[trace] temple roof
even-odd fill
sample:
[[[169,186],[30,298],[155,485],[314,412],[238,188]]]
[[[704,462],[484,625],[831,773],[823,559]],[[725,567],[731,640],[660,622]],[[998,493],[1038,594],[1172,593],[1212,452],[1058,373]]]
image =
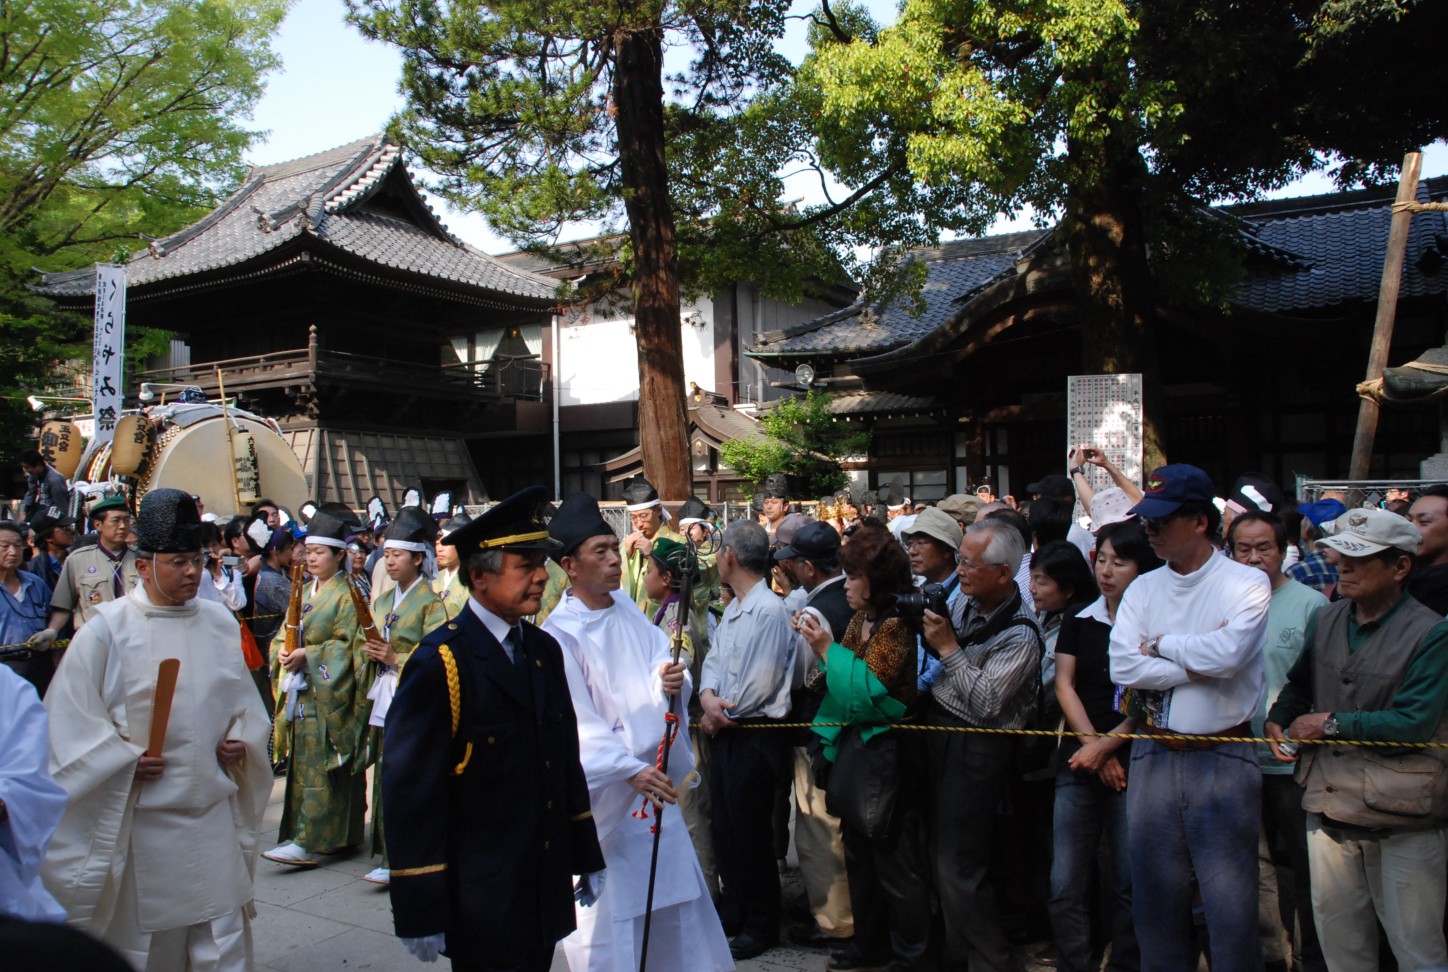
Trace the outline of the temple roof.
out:
[[[159,295],[240,272],[306,251],[325,262],[329,255],[355,268],[359,260],[381,278],[522,306],[534,306],[554,300],[557,282],[525,269],[510,266],[458,240],[447,231],[414,186],[400,149],[376,134],[335,149],[275,165],[252,167],[241,187],[202,220],[133,254],[126,262],[128,288],[133,299]],[[61,300],[91,296],[94,285],[93,268],[44,274],[35,292]]]

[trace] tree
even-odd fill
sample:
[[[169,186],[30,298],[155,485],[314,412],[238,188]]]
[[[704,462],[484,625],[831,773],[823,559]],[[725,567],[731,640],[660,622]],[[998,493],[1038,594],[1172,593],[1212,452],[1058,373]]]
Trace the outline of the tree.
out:
[[[291,0],[138,0],[127,4],[96,0],[33,0],[0,4],[0,290],[0,462],[9,469],[33,418],[21,399],[29,392],[49,388],[61,362],[89,355],[89,320],[57,313],[24,290],[37,268],[54,271],[125,258],[137,237],[167,235],[203,215],[242,174],[241,154],[257,137],[244,124],[262,91],[264,75],[278,64],[269,44]],[[128,336],[128,345],[141,352],[155,345],[159,336],[138,330]]]
[[[1198,216],[1201,202],[1256,194],[1337,161],[1342,182],[1355,182],[1396,164],[1403,151],[1443,133],[1444,107],[1423,78],[1424,62],[1403,53],[1448,26],[1444,5],[1415,0],[1298,0],[1269,4],[1222,0],[1071,0],[907,0],[894,27],[864,31],[821,30],[813,57],[800,71],[799,86],[812,91],[819,155],[851,187],[902,164],[923,183],[961,183],[965,209],[1013,211],[1026,204],[1059,220],[1058,232],[1070,255],[1082,336],[1083,368],[1090,372],[1143,371],[1146,384],[1148,465],[1164,458],[1154,322],[1162,298],[1219,300],[1231,275],[1205,279],[1201,267],[1241,267],[1210,255],[1236,241]]]
[[[439,177],[435,190],[461,207],[481,212],[495,229],[526,249],[546,249],[570,223],[629,224],[618,277],[630,281],[638,347],[641,445],[645,472],[667,499],[685,497],[690,486],[679,313],[679,295],[709,293],[740,280],[757,280],[771,297],[795,298],[815,279],[842,281],[853,266],[853,245],[927,243],[935,238],[916,214],[935,205],[956,213],[954,186],[918,187],[904,166],[873,174],[860,191],[807,207],[784,206],[784,175],[793,170],[825,175],[809,144],[809,108],[791,87],[792,68],[773,47],[783,31],[787,0],[633,1],[604,5],[587,0],[505,3],[494,0],[348,0],[351,18],[367,36],[397,45],[404,54],[403,89],[409,103],[389,131]],[[873,210],[869,204],[882,187],[889,187],[889,206]]]
[[[843,460],[867,454],[871,436],[868,431],[853,429],[846,423],[839,423],[829,410],[829,397],[810,391],[805,397],[784,399],[761,417],[764,438],[757,440],[732,439],[721,446],[721,459],[752,483],[760,485],[770,473],[783,472],[804,485],[807,497],[825,496],[851,484],[842,467]]]

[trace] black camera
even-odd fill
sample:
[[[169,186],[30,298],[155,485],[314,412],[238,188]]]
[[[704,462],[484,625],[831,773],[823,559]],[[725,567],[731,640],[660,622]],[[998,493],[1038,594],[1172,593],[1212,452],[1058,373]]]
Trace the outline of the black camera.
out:
[[[908,617],[922,617],[927,610],[943,617],[949,618],[948,595],[943,585],[935,583],[925,585],[918,591],[895,596],[895,608],[900,615]]]

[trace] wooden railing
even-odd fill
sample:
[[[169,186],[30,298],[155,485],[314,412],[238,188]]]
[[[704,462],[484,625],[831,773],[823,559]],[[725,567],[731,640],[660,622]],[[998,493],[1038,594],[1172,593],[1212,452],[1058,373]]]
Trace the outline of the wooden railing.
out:
[[[506,400],[547,401],[550,394],[549,367],[536,356],[500,356],[485,364],[448,363],[430,366],[422,363],[401,361],[311,347],[140,372],[135,378],[143,382],[194,385],[212,397],[218,390],[217,369],[221,369],[228,394],[307,383],[355,383],[402,390],[439,390],[472,397]]]

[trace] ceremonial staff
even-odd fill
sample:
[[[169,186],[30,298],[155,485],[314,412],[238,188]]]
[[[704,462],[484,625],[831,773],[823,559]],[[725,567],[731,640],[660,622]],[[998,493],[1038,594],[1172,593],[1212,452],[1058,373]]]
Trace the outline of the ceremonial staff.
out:
[[[355,577],[348,571],[345,575],[345,580],[354,608],[357,619],[365,640],[377,639],[384,640],[377,628],[367,598]],[[357,765],[364,767],[372,763],[375,755],[370,750],[371,734],[367,720],[359,720],[358,733],[358,748],[367,750]],[[378,675],[378,662],[368,658],[361,681],[361,686],[364,696],[369,692]]]
[[[678,665],[682,651],[684,635],[689,621],[694,576],[696,572],[698,548],[694,541],[685,537],[686,551],[679,565],[680,580],[678,620],[672,643],[672,663]],[[641,939],[639,972],[646,972],[646,967],[661,836],[663,803],[656,808],[652,833],[653,837],[643,930]],[[668,708],[665,715],[665,728],[658,752],[657,768],[665,773],[671,748],[681,720],[674,710],[679,696],[668,699]],[[650,801],[646,796],[640,812],[645,812]]]
[[[303,563],[296,563],[291,566],[289,602],[284,624],[284,654],[289,656],[301,647],[301,619],[303,604]],[[284,739],[282,732],[283,725],[290,729],[290,720],[284,717],[277,719],[274,738],[274,752],[278,761],[289,754],[290,731]],[[279,679],[277,698],[277,716],[284,716],[286,693],[282,692]],[[285,675],[279,677],[284,680]]]

